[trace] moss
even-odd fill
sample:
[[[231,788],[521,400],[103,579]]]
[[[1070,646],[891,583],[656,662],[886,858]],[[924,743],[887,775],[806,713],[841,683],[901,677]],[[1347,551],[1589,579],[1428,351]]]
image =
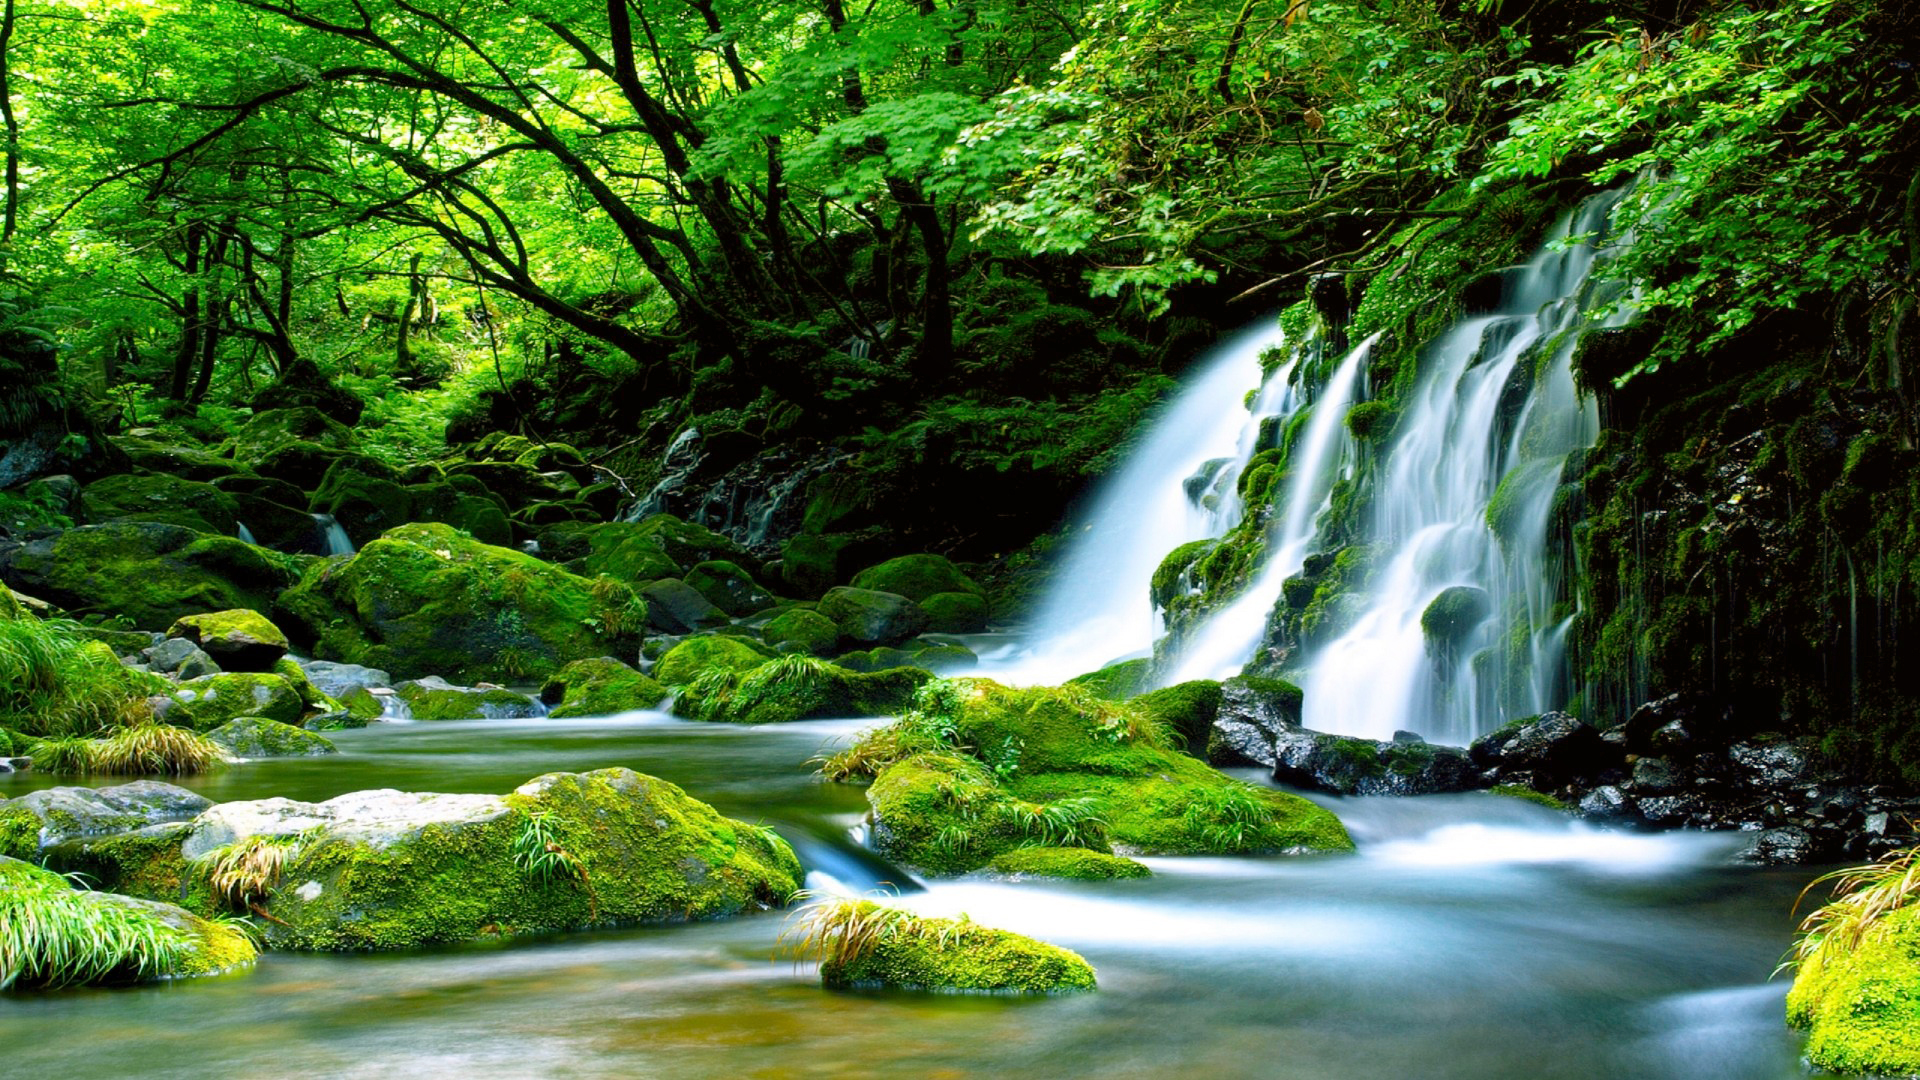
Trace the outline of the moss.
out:
[[[1079,848],[1031,847],[1014,850],[994,858],[988,866],[994,873],[1017,877],[1029,876],[1084,880],[1106,880],[1151,877],[1152,873],[1148,867],[1131,859]]]
[[[939,592],[931,595],[919,603],[928,616],[928,632],[960,634],[984,632],[988,627],[988,603],[982,595],[969,592]]]
[[[661,656],[653,672],[654,678],[664,685],[672,687],[683,686],[709,671],[745,673],[771,659],[769,652],[739,637],[724,635],[708,635],[686,639]]]
[[[1209,758],[1208,745],[1223,698],[1221,684],[1210,680],[1194,680],[1150,692],[1134,699],[1133,705],[1142,710],[1163,730],[1173,734],[1188,754],[1204,760]]]
[[[430,721],[484,718],[493,719],[521,719],[539,715],[537,704],[526,695],[499,687],[468,687],[452,685],[438,678],[402,682],[394,688],[398,696],[405,701],[412,717],[417,720]]]
[[[287,724],[298,724],[305,712],[305,705],[299,694],[287,680],[276,674],[254,673],[223,673],[185,681],[172,694],[176,707],[165,716],[168,722],[206,732],[241,717],[259,717]]]
[[[196,644],[227,671],[262,672],[275,670],[275,665],[287,652],[290,643],[284,633],[267,618],[252,610],[232,609],[224,611],[185,616],[175,621],[167,632],[168,638],[182,638]]]
[[[1488,790],[1492,794],[1527,801],[1556,811],[1567,812],[1572,809],[1569,805],[1551,796],[1518,784],[1496,785]]]
[[[1397,419],[1397,413],[1392,403],[1376,400],[1359,403],[1350,408],[1345,418],[1346,426],[1355,439],[1365,442],[1384,439],[1391,434],[1393,426]]]
[[[128,983],[147,980],[215,975],[247,966],[257,958],[257,947],[239,927],[203,919],[175,905],[113,894],[76,889],[62,876],[18,860],[0,857],[0,918],[18,928],[32,927],[19,935],[27,944],[23,954],[13,958],[8,975],[19,979],[18,986]]]
[[[639,583],[680,576],[684,571],[682,566],[666,553],[664,544],[658,535],[641,531],[638,526],[624,523],[612,523],[594,528],[588,535],[589,551],[582,562],[586,572],[630,583]]]
[[[298,727],[257,717],[242,717],[209,731],[208,738],[228,754],[245,759],[318,756],[336,753],[338,749],[326,738]]]
[[[1134,697],[1150,687],[1152,662],[1150,658],[1140,658],[1109,665],[1104,668],[1068,679],[1070,685],[1084,686],[1098,696],[1108,700],[1123,701]]]
[[[351,830],[322,829],[299,843],[270,902],[266,937],[276,947],[312,950],[405,949],[446,942],[652,921],[713,918],[785,903],[799,888],[802,870],[790,847],[772,831],[730,821],[670,783],[624,769],[607,769],[584,774],[551,774],[534,779],[500,801],[497,812],[454,824],[430,824],[373,843]],[[575,859],[586,875],[539,877],[517,863],[512,850],[534,814],[540,814],[550,843]]]
[[[280,601],[291,631],[315,642],[315,655],[405,674],[432,672],[456,679],[535,678],[550,674],[571,660],[622,652],[638,646],[642,627],[630,614],[644,607],[631,589],[617,581],[579,577],[523,553],[480,543],[444,524],[429,523],[394,528],[350,558],[317,564]]]
[[[151,522],[181,526],[201,533],[229,535],[235,531],[236,507],[232,497],[212,485],[165,475],[140,475],[122,474],[104,478],[86,486],[81,497],[83,512],[90,523]]]
[[[905,596],[919,603],[939,593],[966,593],[982,595],[982,588],[944,557],[932,554],[916,554],[898,557],[860,572],[853,578],[852,585],[856,588]]]
[[[1884,917],[1880,925],[1854,949],[1842,952],[1836,945],[1825,946],[1801,964],[1787,998],[1787,1022],[1808,1032],[1805,1056],[1814,1067],[1838,1073],[1909,1077],[1920,1072],[1920,907],[1908,906]]]
[[[669,696],[669,691],[658,682],[613,658],[603,657],[571,662],[542,686],[541,699],[552,707],[549,716],[556,718],[611,715],[617,713],[655,708]]]
[[[722,560],[711,560],[694,565],[683,580],[716,607],[731,616],[742,617],[766,610],[775,603],[773,596],[758,584],[748,571],[734,563]]]
[[[1488,596],[1482,589],[1466,586],[1454,586],[1443,591],[1422,611],[1421,622],[1430,650],[1438,646],[1451,648],[1460,644],[1484,622],[1491,610]]]
[[[782,613],[768,622],[764,629],[765,639],[776,646],[789,642],[796,643],[813,655],[829,655],[837,648],[840,638],[839,630],[833,621],[810,609],[794,609]]]
[[[176,821],[98,836],[88,836],[58,844],[41,854],[47,865],[63,873],[81,874],[98,889],[181,905],[190,911],[205,915],[218,910],[203,874],[195,871],[182,852],[182,845],[193,829],[192,822]]]
[[[1213,539],[1202,539],[1185,544],[1175,549],[1165,557],[1156,569],[1151,580],[1151,594],[1156,605],[1164,608],[1181,589],[1181,585],[1196,562],[1209,553],[1217,546],[1218,541]]]
[[[8,585],[80,615],[90,613],[124,616],[139,628],[163,628],[185,615],[239,608],[268,610],[275,594],[296,580],[298,560],[223,536],[207,536],[178,526],[153,523],[123,523],[71,529],[47,540],[36,541],[13,553],[4,569]]]
[[[916,918],[902,921],[859,956],[846,962],[830,961],[821,965],[821,980],[829,987],[878,987],[985,992],[1054,993],[1095,989],[1095,970],[1075,953],[1009,932],[988,928],[963,920]]]
[[[894,715],[907,708],[918,688],[932,678],[927,672],[916,668],[900,668],[870,673],[855,672],[815,658],[790,655],[764,663],[744,674],[724,673],[698,678],[685,687],[673,708],[676,714],[699,720],[759,724],[814,719]]]

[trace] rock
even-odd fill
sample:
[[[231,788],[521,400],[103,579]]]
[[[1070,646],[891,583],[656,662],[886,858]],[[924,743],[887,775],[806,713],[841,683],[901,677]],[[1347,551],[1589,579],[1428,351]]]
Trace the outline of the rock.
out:
[[[637,523],[626,525],[631,537],[643,540],[650,538],[668,558],[682,566],[690,567],[706,561],[727,561],[753,570],[753,561],[746,551],[733,541],[703,526],[685,521],[670,514],[652,514]],[[609,525],[602,528],[610,530],[616,527]]]
[[[1180,740],[1180,748],[1193,757],[1210,761],[1210,747],[1224,694],[1220,683],[1207,680],[1194,680],[1142,694],[1131,699],[1129,703],[1139,709]],[[1222,757],[1233,756],[1231,749],[1222,745]]]
[[[397,470],[351,458],[338,460],[330,466],[308,504],[311,512],[330,515],[344,528],[351,539],[361,542],[415,519],[410,494],[399,482]]]
[[[222,804],[202,814],[181,851],[188,858],[207,857],[226,845],[259,836],[290,845],[279,887],[269,896],[264,935],[273,947],[303,950],[391,950],[507,934],[532,934],[669,919],[717,917],[786,903],[799,888],[802,869],[789,846],[772,831],[728,820],[671,784],[624,768],[580,774],[554,773],[535,778],[507,796],[363,791],[315,804],[278,799]],[[543,850],[558,855],[547,873],[516,858],[515,849],[529,835],[545,837]]]
[[[1148,867],[1134,860],[1081,848],[1029,847],[1009,852],[995,858],[987,868],[994,874],[1017,879],[1032,877],[1055,878],[1075,880],[1108,880],[1151,877],[1152,873]]]
[[[561,525],[573,543],[584,543],[588,551],[580,558],[584,572],[636,584],[667,578],[678,578],[684,571],[683,566],[667,554],[665,542],[657,530],[643,530],[637,525],[625,523],[611,523],[598,526]],[[557,551],[566,550],[566,546],[545,540],[542,547],[551,546]]]
[[[11,588],[40,597],[76,613],[97,612],[124,616],[140,627],[165,627],[182,616],[238,608],[269,610],[275,594],[295,581],[295,560],[228,537],[204,535],[176,525],[152,523],[125,523],[77,528],[12,549],[0,544],[0,578]]]
[[[657,681],[667,686],[683,686],[709,671],[744,673],[760,666],[772,658],[768,652],[740,638],[722,635],[708,635],[686,639],[661,656],[652,673]]]
[[[206,656],[194,642],[181,638],[168,638],[144,650],[143,654],[153,672],[170,673],[178,671],[187,660],[196,654]]]
[[[844,580],[848,564],[858,552],[870,546],[859,537],[844,535],[823,535],[801,534],[789,538],[782,546],[781,570],[783,580],[801,595],[818,596]]]
[[[1483,785],[1464,750],[1418,742],[1393,741],[1381,742],[1301,730],[1277,732],[1273,742],[1275,780],[1283,784],[1345,795],[1425,795],[1473,790]]]
[[[1750,846],[1734,857],[1736,861],[1760,865],[1787,865],[1813,861],[1821,853],[1812,834],[1800,826],[1783,826],[1760,831]]]
[[[833,621],[845,640],[864,646],[891,646],[908,640],[927,630],[929,621],[925,612],[910,599],[902,595],[848,587],[837,587],[828,591],[818,604],[820,613]]]
[[[179,663],[174,672],[178,679],[186,681],[222,673],[223,668],[206,653],[196,647]]]
[[[47,848],[81,838],[132,831],[158,823],[191,819],[213,804],[207,798],[184,788],[151,780],[144,780],[104,788],[54,787],[0,802],[0,855],[31,859]]]
[[[1660,795],[1673,793],[1681,787],[1681,780],[1671,762],[1663,758],[1640,758],[1633,766],[1630,786],[1637,795]]]
[[[669,691],[659,683],[614,658],[603,657],[572,662],[548,679],[541,689],[541,701],[552,708],[548,715],[554,718],[612,715],[618,713],[657,708],[669,695]]]
[[[932,554],[917,554],[899,557],[862,571],[853,578],[852,586],[859,589],[896,594],[919,603],[940,593],[963,593],[978,596],[983,594],[981,587],[961,572],[947,558]]]
[[[1111,664],[1098,670],[1076,676],[1068,680],[1068,684],[1084,686],[1099,696],[1111,700],[1128,700],[1144,692],[1150,687],[1152,679],[1152,659],[1138,658]]]
[[[1742,775],[1743,782],[1757,788],[1772,790],[1803,784],[1813,777],[1810,759],[1811,744],[1801,742],[1782,742],[1759,745],[1743,742],[1728,748],[1728,756],[1733,765]]]
[[[1491,611],[1491,600],[1483,590],[1468,586],[1456,586],[1442,591],[1423,611],[1421,621],[1428,653],[1444,668],[1450,667],[1478,632]]]
[[[322,693],[335,698],[343,698],[353,690],[392,686],[393,680],[389,672],[364,666],[320,660],[303,660],[300,665],[313,685]]]
[[[89,524],[100,525],[133,522],[152,522],[179,526],[206,534],[231,535],[235,532],[237,508],[232,498],[215,486],[169,475],[139,475],[123,474],[102,479],[86,486],[81,497],[82,515]]]
[[[1612,748],[1602,741],[1597,729],[1566,713],[1554,712],[1520,720],[1475,741],[1468,751],[1477,768],[1498,770],[1502,776],[1531,775],[1537,788],[1557,787],[1580,776],[1593,774],[1618,762]]]
[[[840,631],[833,621],[813,610],[796,608],[782,613],[769,621],[763,629],[765,639],[777,647],[786,642],[798,643],[807,653],[818,656],[830,655],[838,648]]]
[[[962,921],[901,915],[884,923],[885,929],[863,950],[830,959],[819,966],[822,983],[827,986],[1046,994],[1095,989],[1095,971],[1075,953],[1022,936]],[[842,901],[872,909],[871,901]]]
[[[685,687],[673,705],[674,714],[698,720],[755,724],[790,722],[797,720],[898,715],[909,707],[917,690],[932,678],[919,668],[902,668],[873,673],[858,673],[822,660],[803,656],[788,656],[768,661],[742,674],[729,674],[722,680],[702,678]]]
[[[712,560],[696,564],[683,580],[716,607],[730,616],[743,617],[765,610],[775,602],[772,595],[756,583],[750,573],[733,563],[720,560]]]
[[[983,596],[969,592],[940,592],[919,601],[928,618],[928,628],[931,632],[956,634],[985,632],[988,627],[988,604]]]
[[[82,918],[95,927],[92,947],[103,950],[116,949],[148,958],[145,965],[122,963],[86,973],[81,983],[105,983],[215,975],[247,966],[255,960],[258,950],[246,932],[230,924],[203,919],[178,906],[145,899],[75,888],[72,882],[58,874],[13,858],[0,857],[0,918],[11,922],[56,924]],[[9,975],[18,978],[17,986],[72,985],[72,957],[50,953],[49,944],[58,934],[27,934],[25,951],[9,956]],[[110,910],[114,917],[110,922],[102,916]]]
[[[289,644],[284,633],[265,617],[251,610],[236,609],[205,614],[185,616],[175,622],[167,633],[170,639],[182,639],[192,642],[214,659],[223,670],[243,672],[268,672],[287,652]]]
[[[1237,676],[1220,683],[1220,699],[1208,745],[1208,757],[1217,763],[1253,764],[1268,768],[1276,767],[1278,756],[1275,747],[1280,736],[1298,730],[1303,697],[1298,688],[1282,680],[1248,676]]]
[[[176,726],[188,726],[203,733],[244,716],[255,716],[297,726],[306,711],[305,703],[293,685],[280,675],[261,673],[223,673],[182,682],[171,696],[176,708],[165,719]]]
[[[425,522],[391,530],[349,558],[316,563],[280,601],[281,625],[297,640],[313,641],[317,657],[401,673],[438,672],[455,679],[542,678],[573,660],[637,650],[645,619],[644,602],[623,584],[576,576],[523,553],[480,543],[443,524]]]
[[[544,712],[539,703],[526,695],[505,689],[457,686],[438,676],[430,676],[422,679],[400,682],[394,689],[397,695],[407,703],[411,716],[417,720],[499,719],[520,719],[540,717]]]
[[[1605,784],[1588,793],[1579,801],[1578,808],[1582,816],[1602,821],[1632,821],[1636,816],[1634,805],[1628,796],[1617,787]]]
[[[683,634],[730,624],[729,616],[686,582],[672,577],[642,585],[638,591],[648,604],[648,621],[651,628],[668,634]]]
[[[1785,1004],[1788,1024],[1808,1031],[1804,1057],[1817,1071],[1847,1075],[1920,1076],[1920,908],[1909,904],[1882,917],[1874,931],[1856,940],[1834,934],[1799,965]]]
[[[246,759],[317,756],[338,753],[332,741],[304,729],[258,717],[242,717],[212,730],[206,734],[210,740],[233,756]]]

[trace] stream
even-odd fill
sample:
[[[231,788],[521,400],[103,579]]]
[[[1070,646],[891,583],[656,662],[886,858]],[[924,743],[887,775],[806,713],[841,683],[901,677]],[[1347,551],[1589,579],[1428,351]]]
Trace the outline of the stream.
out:
[[[607,719],[391,723],[335,734],[339,756],[256,762],[186,782],[218,801],[282,795],[311,801],[370,787],[500,793],[541,772],[624,765],[674,781],[729,815],[771,823],[797,844],[815,889],[902,886],[901,905],[1025,932],[1081,952],[1100,972],[1098,993],[1050,999],[822,990],[812,972],[776,956],[785,913],[393,955],[264,955],[256,970],[231,976],[117,990],[81,990],[8,998],[0,1006],[0,1050],[8,1077],[191,1077],[1228,1076],[1507,1080],[1803,1077],[1798,1036],[1780,1023],[1786,983],[1766,978],[1791,940],[1791,904],[1811,871],[1728,866],[1731,835],[1605,833],[1529,804],[1490,795],[1334,800],[1362,851],[1342,858],[1149,858],[1153,879],[1100,883],[945,881],[922,888],[848,839],[866,805],[859,788],[821,783],[803,762],[875,721],[820,721],[764,728],[703,725],[648,712]],[[28,773],[0,777],[0,793],[12,797],[56,781]]]

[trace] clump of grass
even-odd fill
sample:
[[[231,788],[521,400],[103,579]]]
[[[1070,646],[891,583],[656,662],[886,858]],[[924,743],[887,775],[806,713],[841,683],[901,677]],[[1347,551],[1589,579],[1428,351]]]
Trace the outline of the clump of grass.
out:
[[[1107,823],[1101,801],[1095,797],[1085,796],[1044,803],[1014,802],[1009,811],[1019,829],[1031,836],[1037,846],[1106,848]]]
[[[89,771],[104,774],[133,775],[187,775],[209,771],[225,763],[224,752],[209,739],[192,731],[160,723],[149,722],[119,729],[105,739],[90,740]]]
[[[1832,883],[1832,900],[1805,916],[1799,927],[1800,936],[1777,971],[1806,964],[1831,948],[1844,953],[1854,951],[1878,933],[1886,916],[1920,899],[1920,847],[1894,852],[1875,863],[1841,869],[1818,877],[1801,892],[1801,900],[1821,885]]]
[[[847,782],[859,779],[872,779],[889,766],[916,754],[940,748],[942,744],[922,731],[900,723],[896,723],[868,731],[850,745],[835,753],[815,757],[808,762],[817,765],[820,775],[832,782]]]
[[[512,847],[512,856],[516,866],[538,884],[549,885],[558,882],[577,882],[588,894],[591,920],[597,921],[597,898],[586,863],[558,842],[549,810],[533,810],[527,812]]]
[[[33,747],[29,755],[35,771],[54,774],[84,775],[92,770],[94,740],[76,736],[57,736],[39,740]]]
[[[289,836],[253,836],[216,849],[198,860],[206,867],[209,885],[217,896],[233,911],[267,915],[261,907],[279,884],[286,864],[298,854],[298,838]]]
[[[151,717],[146,697],[133,674],[120,665],[109,649],[80,637],[70,622],[22,618],[0,620],[0,722],[30,735],[47,736],[86,734]]]
[[[66,881],[47,871],[25,866],[0,869],[0,990],[29,986],[53,988],[112,980],[138,979],[165,974],[174,969],[192,946],[185,934],[138,908],[106,902],[87,892],[74,890]]]
[[[1272,821],[1272,811],[1256,789],[1242,782],[1199,789],[1182,812],[1184,823],[1198,834],[1208,846],[1221,851],[1249,851],[1261,847],[1265,831]]]
[[[898,935],[916,935],[943,947],[965,938],[977,927],[965,914],[953,920],[925,920],[905,910],[878,903],[869,898],[825,897],[804,891],[800,896],[810,901],[792,915],[779,940],[788,948],[796,966],[812,961],[823,967],[851,967],[871,955],[880,944]]]

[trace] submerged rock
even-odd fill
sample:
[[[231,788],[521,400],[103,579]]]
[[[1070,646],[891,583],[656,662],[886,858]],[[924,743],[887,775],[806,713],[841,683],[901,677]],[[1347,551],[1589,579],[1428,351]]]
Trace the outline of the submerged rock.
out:
[[[1096,972],[1085,960],[1073,952],[1017,934],[981,926],[966,919],[937,919],[887,912],[878,919],[882,927],[864,948],[843,950],[825,959],[819,968],[823,985],[834,988],[878,987],[950,991],[1007,992],[1038,994],[1091,990],[1096,986]]]

